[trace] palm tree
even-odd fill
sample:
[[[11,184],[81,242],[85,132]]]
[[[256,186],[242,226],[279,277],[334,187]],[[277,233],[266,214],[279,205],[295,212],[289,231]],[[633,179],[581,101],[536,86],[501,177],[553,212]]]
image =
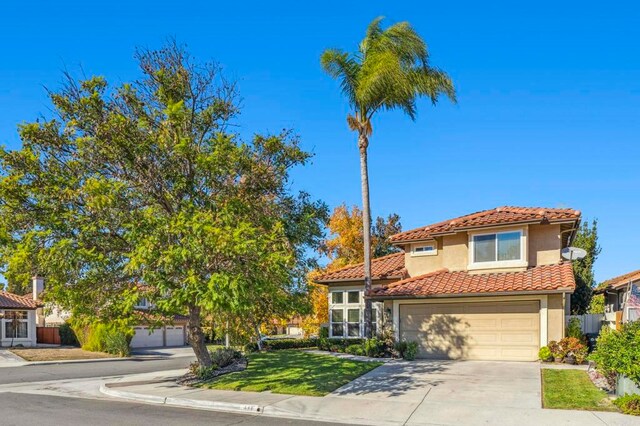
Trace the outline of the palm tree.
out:
[[[371,119],[378,111],[397,109],[401,109],[414,121],[416,116],[416,99],[421,96],[428,96],[434,105],[442,93],[452,101],[456,101],[453,83],[447,74],[429,65],[429,56],[426,43],[407,22],[400,22],[382,30],[381,23],[383,18],[379,17],[373,20],[367,29],[366,34],[355,53],[348,53],[338,49],[326,49],[321,56],[321,65],[330,76],[340,81],[341,90],[346,97],[352,109],[347,118],[349,128],[357,133],[360,158],[363,216],[364,272],[365,294],[371,290],[371,219],[368,174],[367,151],[372,130]],[[365,337],[371,338],[372,301],[366,298],[364,315]]]

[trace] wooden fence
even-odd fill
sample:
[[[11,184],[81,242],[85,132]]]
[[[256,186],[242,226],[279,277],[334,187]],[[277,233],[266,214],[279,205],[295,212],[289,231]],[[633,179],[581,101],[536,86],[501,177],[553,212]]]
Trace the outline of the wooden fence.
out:
[[[604,314],[585,314],[583,315],[573,315],[565,317],[568,325],[570,318],[576,318],[580,319],[582,331],[584,333],[598,333],[603,325],[604,318]]]
[[[60,345],[61,343],[59,331],[59,327],[36,327],[37,343],[50,344],[55,344]]]

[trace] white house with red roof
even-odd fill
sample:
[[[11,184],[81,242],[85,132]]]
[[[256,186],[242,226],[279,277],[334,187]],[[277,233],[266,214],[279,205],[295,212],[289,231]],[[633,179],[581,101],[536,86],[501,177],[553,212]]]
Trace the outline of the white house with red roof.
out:
[[[36,346],[37,341],[36,330],[36,311],[43,305],[32,297],[18,295],[0,290],[0,347],[15,346],[20,346],[29,347]]]
[[[375,331],[379,333],[384,326],[392,330],[398,340],[418,341],[422,358],[474,359],[479,360],[536,360],[539,348],[564,337],[566,316],[570,309],[570,296],[576,287],[571,264],[562,260],[561,250],[571,244],[580,222],[580,212],[572,209],[516,207],[506,206],[467,215],[396,234],[390,241],[402,251],[372,261],[372,292],[364,294],[364,269],[361,263],[328,272],[315,280],[329,287],[329,334],[335,338],[362,338],[364,298],[374,300]]]

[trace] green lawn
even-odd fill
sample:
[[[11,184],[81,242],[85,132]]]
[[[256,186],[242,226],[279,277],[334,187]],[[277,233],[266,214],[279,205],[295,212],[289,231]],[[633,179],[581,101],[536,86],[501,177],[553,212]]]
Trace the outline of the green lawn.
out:
[[[201,386],[216,389],[251,391],[261,392],[269,390],[275,393],[317,396],[325,395],[356,378],[382,364],[378,362],[363,362],[341,359],[327,355],[318,355],[296,350],[283,350],[264,353],[257,353],[249,355],[249,364],[247,369],[241,372],[223,375]]]
[[[598,411],[618,411],[617,409],[608,398],[606,393],[598,388],[593,384],[585,371],[581,370],[542,369],[542,382],[543,404],[544,408],[589,410]]]

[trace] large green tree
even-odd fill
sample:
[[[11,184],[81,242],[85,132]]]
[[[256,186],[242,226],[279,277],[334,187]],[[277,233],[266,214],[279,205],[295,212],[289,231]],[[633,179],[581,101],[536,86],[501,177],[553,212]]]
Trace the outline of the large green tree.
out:
[[[376,18],[369,25],[357,51],[350,53],[337,49],[326,49],[321,56],[321,65],[330,76],[340,81],[340,86],[349,103],[351,110],[347,117],[347,122],[350,129],[356,132],[360,158],[363,216],[364,278],[365,293],[371,290],[371,222],[368,169],[367,159],[369,142],[372,132],[372,118],[381,111],[399,109],[414,120],[417,112],[417,97],[426,96],[435,104],[442,94],[455,102],[455,91],[452,81],[446,73],[431,66],[429,62],[429,55],[426,43],[407,21],[394,24],[385,29],[381,27],[382,18]],[[366,336],[371,337],[371,301],[366,299],[364,318]]]
[[[576,283],[576,288],[571,297],[571,310],[573,314],[580,315],[584,314],[588,312],[593,294],[595,283],[593,268],[601,249],[598,243],[597,220],[593,220],[590,224],[588,221],[583,222],[577,232],[572,245],[586,250],[587,254],[584,258],[573,261],[573,267]]]
[[[22,149],[16,151],[0,150],[0,237],[4,240],[0,258],[6,273],[16,275],[23,264],[36,265],[36,272],[46,277],[46,296],[74,314],[108,320],[133,315],[133,307],[141,292],[154,303],[158,315],[188,314],[188,339],[201,365],[211,365],[201,325],[205,313],[222,311],[246,316],[249,321],[259,321],[267,303],[270,316],[278,309],[289,310],[305,290],[306,274],[313,263],[306,255],[319,244],[327,214],[325,206],[304,194],[290,191],[289,174],[292,167],[304,165],[309,157],[289,132],[272,135],[257,135],[245,142],[227,128],[238,112],[236,86],[223,78],[217,65],[195,61],[182,47],[172,43],[159,50],[139,50],[136,55],[141,71],[140,80],[111,87],[101,76],[78,81],[69,76],[61,90],[51,93],[55,117],[20,126]]]

